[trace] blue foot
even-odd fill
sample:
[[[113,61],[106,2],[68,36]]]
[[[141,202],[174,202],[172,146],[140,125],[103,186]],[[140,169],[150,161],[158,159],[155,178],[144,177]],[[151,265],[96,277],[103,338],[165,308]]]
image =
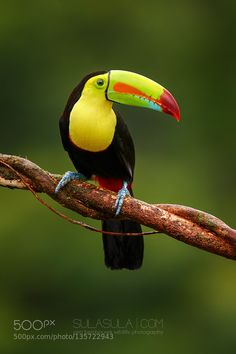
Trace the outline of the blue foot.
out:
[[[124,181],[123,184],[122,188],[118,191],[117,197],[115,205],[116,210],[115,215],[118,216],[121,210],[125,196],[130,195],[130,193],[127,187],[128,186],[128,182]]]
[[[69,171],[65,173],[57,185],[55,189],[55,193],[58,193],[60,189],[64,187],[66,184],[75,179],[82,180],[86,180],[86,178],[82,173],[76,172],[71,172]]]

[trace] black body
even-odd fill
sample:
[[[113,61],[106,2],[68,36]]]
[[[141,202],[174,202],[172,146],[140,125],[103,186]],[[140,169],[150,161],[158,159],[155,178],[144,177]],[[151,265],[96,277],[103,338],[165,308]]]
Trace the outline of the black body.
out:
[[[135,162],[135,154],[133,141],[126,125],[119,113],[115,111],[117,119],[117,123],[113,140],[110,146],[105,150],[101,152],[92,152],[86,151],[75,146],[69,139],[69,119],[71,110],[80,97],[81,93],[86,82],[90,77],[105,73],[106,72],[96,72],[86,76],[74,90],[70,96],[60,121],[60,130],[62,141],[64,148],[68,153],[76,169],[83,174],[89,179],[93,175],[103,177],[121,179],[131,183],[133,178],[133,174]],[[112,236],[103,234],[103,239],[105,258],[105,264],[112,269],[120,269],[124,268],[131,269],[137,269],[142,265],[144,244],[142,236]],[[103,231],[124,232],[122,233],[142,232],[140,225],[134,222],[127,220],[114,220],[102,221]]]

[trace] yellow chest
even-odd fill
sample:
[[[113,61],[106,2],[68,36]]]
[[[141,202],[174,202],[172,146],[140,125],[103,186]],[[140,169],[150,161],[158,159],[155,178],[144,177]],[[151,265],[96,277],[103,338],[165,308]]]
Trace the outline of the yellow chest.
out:
[[[92,104],[88,104],[85,100],[81,99],[74,105],[70,115],[69,128],[69,133],[70,139],[73,143],[73,144],[82,149],[92,152],[97,152],[102,151],[109,147],[113,139],[115,131],[116,123],[116,115],[112,109],[112,105],[109,101],[102,104],[98,104],[98,102],[92,102]]]

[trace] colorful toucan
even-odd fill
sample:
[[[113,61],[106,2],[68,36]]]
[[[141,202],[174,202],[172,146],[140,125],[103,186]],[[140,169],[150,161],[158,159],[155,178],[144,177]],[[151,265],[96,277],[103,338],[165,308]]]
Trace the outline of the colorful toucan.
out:
[[[78,172],[66,172],[56,188],[56,193],[72,179],[90,179],[94,176],[99,184],[103,187],[118,193],[115,206],[116,212],[113,219],[102,222],[103,231],[109,231],[127,233],[141,233],[141,228],[138,223],[128,220],[121,220],[114,218],[119,214],[126,195],[133,195],[131,186],[133,179],[135,160],[135,154],[133,141],[126,125],[121,116],[113,107],[113,102],[134,106],[144,107],[163,112],[173,116],[177,120],[181,119],[178,105],[173,97],[167,90],[157,83],[141,75],[132,72],[117,70],[93,72],[84,77],[70,95],[64,111],[60,119],[60,132],[63,145]],[[112,269],[138,269],[142,266],[144,244],[142,236],[112,236],[103,234],[103,242],[105,257],[105,264]]]

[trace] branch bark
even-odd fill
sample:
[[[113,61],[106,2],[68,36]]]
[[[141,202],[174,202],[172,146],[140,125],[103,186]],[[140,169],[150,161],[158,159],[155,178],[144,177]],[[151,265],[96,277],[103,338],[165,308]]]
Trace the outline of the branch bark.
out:
[[[224,257],[232,259],[236,259],[236,231],[219,219],[205,212],[188,207],[179,205],[165,204],[149,204],[131,197],[126,197],[119,217],[133,220],[160,232],[193,246]],[[52,174],[44,170],[29,160],[13,155],[0,154],[0,186],[4,187],[22,189],[27,189],[23,179],[36,193],[45,193],[66,208],[70,209],[82,215],[95,219],[101,219],[114,218],[114,206],[117,194],[85,182],[73,181],[56,195],[54,192],[55,188],[61,176],[56,174]],[[16,172],[14,172],[3,163],[10,165]],[[21,179],[16,173],[22,175]]]

